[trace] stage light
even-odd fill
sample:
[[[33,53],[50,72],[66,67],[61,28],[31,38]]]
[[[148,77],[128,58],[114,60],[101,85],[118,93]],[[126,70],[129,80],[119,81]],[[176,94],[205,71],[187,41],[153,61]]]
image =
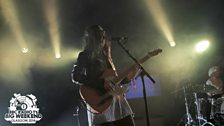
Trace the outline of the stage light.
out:
[[[206,50],[209,46],[209,41],[207,40],[203,40],[205,41],[202,41],[196,44],[195,48],[196,50],[196,52],[200,53]]]
[[[24,53],[28,53],[29,49],[28,51],[28,48],[22,48],[22,52]]]
[[[177,44],[173,41],[171,41],[170,44],[171,47],[175,47],[176,45]]]
[[[61,55],[60,54],[56,54],[55,56],[57,59],[61,58]]]

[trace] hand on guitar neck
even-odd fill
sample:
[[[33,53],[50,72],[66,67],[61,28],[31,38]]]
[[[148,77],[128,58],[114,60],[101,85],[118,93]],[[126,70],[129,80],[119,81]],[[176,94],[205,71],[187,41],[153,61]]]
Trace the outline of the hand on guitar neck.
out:
[[[131,71],[130,69],[130,71],[127,75],[125,79],[126,81],[130,81],[136,77],[140,70],[140,67],[137,65],[135,65],[132,69]]]

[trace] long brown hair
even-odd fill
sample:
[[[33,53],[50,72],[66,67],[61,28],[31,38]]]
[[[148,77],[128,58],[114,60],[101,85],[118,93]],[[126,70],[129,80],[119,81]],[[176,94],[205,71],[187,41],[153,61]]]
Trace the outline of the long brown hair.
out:
[[[101,26],[99,25],[92,25],[88,27],[87,27],[85,31],[84,38],[85,45],[84,50],[88,52],[90,58],[94,58],[98,55],[100,51],[104,51],[105,52],[107,57],[110,58],[111,58],[111,43],[107,37],[106,33],[105,32]],[[104,40],[105,38],[105,45],[102,49],[101,45],[100,47],[102,36]]]

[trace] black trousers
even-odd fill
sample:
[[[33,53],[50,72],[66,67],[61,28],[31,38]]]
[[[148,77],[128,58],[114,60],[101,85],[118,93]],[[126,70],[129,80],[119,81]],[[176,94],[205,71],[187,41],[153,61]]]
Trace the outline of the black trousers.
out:
[[[128,116],[122,119],[111,122],[108,122],[100,124],[94,125],[97,126],[135,126],[134,120],[133,119],[131,115]]]

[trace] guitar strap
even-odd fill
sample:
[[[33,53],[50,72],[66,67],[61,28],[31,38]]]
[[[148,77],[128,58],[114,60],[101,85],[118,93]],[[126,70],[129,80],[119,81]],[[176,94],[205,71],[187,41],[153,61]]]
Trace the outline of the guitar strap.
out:
[[[118,76],[115,66],[111,57],[111,52],[110,47],[109,49],[104,51],[106,58],[107,59],[109,63],[112,68],[112,69],[115,73],[116,76]]]
[[[108,61],[110,64],[112,68],[115,73],[116,76],[118,76],[116,69],[111,57],[108,57]]]

